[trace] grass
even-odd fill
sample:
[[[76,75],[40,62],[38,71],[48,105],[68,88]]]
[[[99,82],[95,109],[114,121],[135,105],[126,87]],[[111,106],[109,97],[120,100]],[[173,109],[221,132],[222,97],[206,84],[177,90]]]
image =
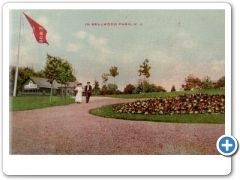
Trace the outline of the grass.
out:
[[[107,105],[109,106],[105,106],[98,108],[90,110],[90,113],[94,115],[103,117],[107,118],[122,119],[128,120],[145,121],[166,122],[185,123],[199,123],[220,124],[224,124],[225,122],[225,115],[223,114],[196,114],[176,115],[178,114],[172,115],[149,115],[139,114],[121,113],[117,113],[113,111],[112,105]],[[109,95],[108,97],[136,99],[146,98],[175,97],[184,94],[200,94],[198,93],[207,94],[225,94],[225,90],[219,89],[210,89],[210,90],[188,91],[167,92],[149,93],[140,94],[118,95]]]
[[[48,96],[24,96],[20,97],[10,97],[9,101],[10,103],[10,107],[9,105],[10,111],[18,111],[36,109],[43,108],[47,107],[58,106],[66,105],[74,103],[74,99],[69,97],[63,98],[57,96],[53,96],[52,98],[52,102],[50,104],[50,97]]]
[[[225,114],[202,114],[172,115],[145,115],[139,114],[117,113],[113,112],[112,104],[98,108],[90,110],[91,114],[103,117],[110,118],[143,121],[168,122],[185,123],[199,123],[220,124],[225,124]],[[24,96],[22,97],[10,97],[10,111],[18,111],[42,108],[56,106],[66,105],[74,103],[74,99],[70,97],[63,98],[55,96],[52,97],[52,101],[50,104],[50,98],[45,96]],[[226,92],[223,90],[204,90],[200,91],[195,91],[171,92],[149,93],[142,94],[122,95],[112,95],[108,97],[125,98],[149,98],[168,97],[172,97],[184,94],[208,93],[213,94],[223,94]]]
[[[225,94],[225,90],[223,89],[208,89],[210,90],[206,90],[190,91],[185,91],[167,92],[159,92],[151,93],[133,94],[129,94],[111,95],[105,95],[108,97],[123,98],[130,99],[147,98],[151,98],[168,97],[175,97],[184,94],[195,94],[199,93],[206,94]]]
[[[224,124],[225,122],[225,115],[223,114],[197,114],[177,115],[151,115],[135,114],[121,113],[117,113],[113,111],[112,105],[107,105],[109,106],[105,106],[98,108],[90,110],[90,113],[101,117],[119,119],[132,120],[141,121],[145,121],[164,122],[185,123],[200,123],[219,124]]]

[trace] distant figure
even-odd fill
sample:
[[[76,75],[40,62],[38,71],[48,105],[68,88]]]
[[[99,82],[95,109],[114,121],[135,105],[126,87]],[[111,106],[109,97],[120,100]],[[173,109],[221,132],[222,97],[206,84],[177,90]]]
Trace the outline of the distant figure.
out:
[[[82,101],[82,91],[83,93],[82,83],[78,83],[76,89],[75,87],[75,91],[77,91],[77,92],[75,99],[76,104],[77,103],[81,103]]]
[[[87,82],[87,86],[86,84],[85,88],[86,102],[87,103],[88,103],[91,95],[92,89],[92,85],[91,87],[90,82]]]

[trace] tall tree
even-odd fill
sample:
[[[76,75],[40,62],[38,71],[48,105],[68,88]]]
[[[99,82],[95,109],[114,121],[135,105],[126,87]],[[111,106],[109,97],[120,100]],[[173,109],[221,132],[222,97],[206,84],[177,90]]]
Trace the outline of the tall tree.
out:
[[[109,74],[105,73],[102,75],[103,84],[104,83],[105,85],[108,80]]]
[[[203,78],[202,83],[202,87],[201,85],[202,89],[212,89],[213,87],[213,85],[210,77],[208,76],[207,76]]]
[[[113,92],[114,94],[116,90],[117,92],[118,86],[117,85],[109,83],[107,86],[107,88],[108,90]]]
[[[36,77],[46,78],[44,77],[46,77],[45,72],[45,70],[41,70],[35,73]]]
[[[52,56],[48,54],[47,54],[45,70],[45,74],[47,79],[48,79],[48,81],[51,85],[50,102],[52,102],[52,94],[53,84],[54,80],[56,80],[60,77],[58,77],[60,73],[61,67],[60,69],[61,65],[61,59],[57,57]]]
[[[118,67],[114,66],[109,69],[110,75],[110,76],[114,77],[114,86],[115,84],[115,78],[118,74],[119,76]]]
[[[99,94],[100,93],[100,89],[99,82],[95,80],[94,85],[93,91],[95,95]]]
[[[194,77],[193,73],[192,75],[191,73],[187,78],[186,77],[184,81],[186,82],[183,84],[182,85],[182,89],[185,90],[197,90],[201,89],[202,82],[201,81],[198,77]]]
[[[68,83],[73,80],[73,77],[74,79],[72,72],[73,74],[73,70],[72,66],[67,60],[59,59],[60,61],[60,63],[58,67],[57,68],[57,72],[58,72],[56,76],[56,79],[58,83],[64,84],[65,88],[65,98],[66,96],[66,87],[67,83]]]
[[[139,72],[139,76],[143,76],[142,75],[144,76],[143,82],[145,82],[145,79],[150,77],[150,71],[151,67],[149,65],[149,60],[147,59],[146,58],[142,65],[140,65],[140,67],[138,71]],[[143,94],[144,92],[144,83],[143,85]]]
[[[175,92],[176,90],[175,85],[172,85],[171,92]]]
[[[214,88],[225,88],[225,76],[222,76],[217,82]]]
[[[21,85],[26,79],[27,78],[30,76],[34,76],[35,74],[34,69],[30,67],[19,67],[18,69],[17,86],[17,91],[18,93],[21,89]],[[14,66],[10,66],[9,73],[9,87],[10,91],[9,92],[13,91],[14,80],[15,76],[16,67]]]

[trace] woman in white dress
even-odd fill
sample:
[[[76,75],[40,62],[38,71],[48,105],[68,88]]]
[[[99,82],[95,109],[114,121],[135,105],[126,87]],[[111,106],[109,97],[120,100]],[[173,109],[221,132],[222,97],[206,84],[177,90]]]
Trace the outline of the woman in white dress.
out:
[[[83,93],[82,83],[78,83],[76,89],[75,87],[75,91],[77,91],[77,92],[75,99],[76,104],[77,103],[81,103],[82,101],[82,91]]]

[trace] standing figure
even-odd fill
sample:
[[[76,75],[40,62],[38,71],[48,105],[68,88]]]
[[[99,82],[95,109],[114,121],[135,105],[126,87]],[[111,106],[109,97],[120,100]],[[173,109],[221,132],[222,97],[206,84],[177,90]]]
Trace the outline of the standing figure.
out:
[[[86,102],[87,103],[88,103],[91,95],[92,89],[91,84],[90,86],[90,82],[87,82],[87,86],[86,84],[85,88]]]
[[[76,89],[75,87],[75,91],[77,91],[77,92],[75,99],[76,104],[77,103],[81,103],[82,101],[82,91],[83,93],[82,83],[78,83]]]

